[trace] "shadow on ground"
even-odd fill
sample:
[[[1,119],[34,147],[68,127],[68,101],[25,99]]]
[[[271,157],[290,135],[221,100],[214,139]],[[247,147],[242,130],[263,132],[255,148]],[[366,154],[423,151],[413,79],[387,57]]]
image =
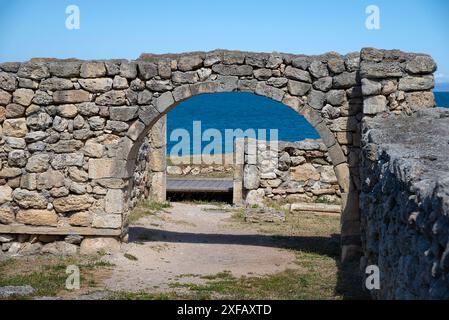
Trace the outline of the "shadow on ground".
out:
[[[344,264],[340,264],[340,235],[334,234],[330,237],[317,237],[283,236],[261,235],[258,234],[250,235],[214,234],[195,233],[185,232],[178,232],[133,226],[129,227],[129,241],[134,242],[152,242],[156,241],[177,243],[220,244],[262,246],[288,249],[298,251],[309,252],[328,256],[334,259],[338,268],[337,283],[335,290],[337,294],[342,295],[344,299],[370,299],[369,294],[361,287],[363,283],[358,261],[349,262]]]

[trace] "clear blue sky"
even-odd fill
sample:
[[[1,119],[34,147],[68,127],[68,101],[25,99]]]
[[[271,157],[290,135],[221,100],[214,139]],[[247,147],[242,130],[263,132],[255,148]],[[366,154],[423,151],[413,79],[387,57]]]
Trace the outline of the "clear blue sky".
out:
[[[440,66],[436,77],[438,82],[449,82],[449,1],[445,0],[288,0],[221,0],[149,0],[145,1],[83,0],[0,0],[0,61],[23,61],[35,57],[80,58],[84,59],[105,58],[122,58],[135,59],[143,52],[163,53],[213,49],[218,48],[258,51],[314,54],[332,51],[347,53],[367,46],[430,53]],[[380,8],[380,30],[369,30],[365,28],[365,8],[372,3]],[[80,30],[65,29],[66,6],[76,4],[80,10]]]

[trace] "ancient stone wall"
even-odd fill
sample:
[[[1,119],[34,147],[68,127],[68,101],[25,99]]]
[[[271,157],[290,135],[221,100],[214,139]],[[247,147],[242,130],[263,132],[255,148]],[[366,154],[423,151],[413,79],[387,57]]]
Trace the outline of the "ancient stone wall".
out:
[[[366,119],[363,128],[361,172],[362,189],[360,196],[363,248],[363,268],[368,265],[378,266],[380,271],[380,289],[371,291],[375,297],[383,299],[449,299],[449,110],[440,108],[419,111],[409,117],[402,115],[378,116],[372,119]]]
[[[27,234],[48,234],[127,237],[127,215],[135,203],[136,196],[148,194],[134,190],[144,179],[142,174],[135,174],[136,166],[144,159],[138,154],[155,123],[180,102],[193,96],[205,93],[240,91],[251,92],[282,102],[304,116],[317,131],[327,148],[339,183],[342,199],[342,226],[343,258],[360,247],[360,223],[358,205],[358,160],[360,137],[360,122],[365,114],[388,111],[395,104],[386,97],[389,108],[382,107],[385,101],[377,92],[373,99],[361,90],[361,77],[368,79],[392,78],[400,82],[386,93],[399,95],[395,101],[400,101],[400,91],[417,90],[405,95],[407,104],[430,108],[433,97],[428,89],[433,82],[434,63],[429,56],[371,49],[366,49],[359,53],[352,53],[344,56],[336,53],[312,56],[277,53],[256,53],[218,50],[206,53],[202,52],[167,55],[144,54],[136,61],[119,60],[93,61],[37,59],[21,63],[11,62],[0,64],[0,130],[1,134],[0,157],[0,233]],[[150,190],[165,183],[162,163],[151,174]],[[165,148],[154,148],[161,152]]]
[[[269,199],[283,204],[300,202],[313,203],[317,202],[337,204],[341,203],[340,190],[333,166],[326,147],[322,141],[309,139],[298,142],[256,141],[246,140],[245,154],[243,168],[243,177],[242,181],[244,202],[250,205],[262,205]],[[256,148],[251,148],[252,143]]]

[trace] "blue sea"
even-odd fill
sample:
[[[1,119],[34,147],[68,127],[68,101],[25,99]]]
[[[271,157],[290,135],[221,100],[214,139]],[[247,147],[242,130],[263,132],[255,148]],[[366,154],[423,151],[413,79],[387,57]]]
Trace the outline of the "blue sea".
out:
[[[224,139],[226,129],[240,129],[244,130],[251,129],[278,129],[278,140],[285,141],[297,141],[309,138],[319,138],[318,134],[312,126],[302,116],[283,104],[251,93],[215,93],[196,96],[181,103],[168,113],[167,120],[167,153],[181,140],[178,134],[178,139],[173,141],[170,137],[174,129],[181,129],[181,133],[187,134],[191,137],[190,154],[200,153],[213,139],[206,140],[201,142],[201,150],[193,148],[193,139],[199,141],[207,129],[217,129]],[[449,92],[435,92],[436,106],[449,107]],[[232,149],[232,141],[225,141],[221,141],[221,150],[214,150],[221,153]],[[270,139],[269,130],[266,137],[258,136],[259,139]],[[195,120],[196,131],[193,129]],[[217,131],[212,132],[216,137]]]

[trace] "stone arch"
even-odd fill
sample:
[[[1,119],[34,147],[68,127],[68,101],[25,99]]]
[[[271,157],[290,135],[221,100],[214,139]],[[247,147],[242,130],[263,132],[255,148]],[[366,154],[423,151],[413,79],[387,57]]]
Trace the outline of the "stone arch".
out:
[[[142,116],[132,125],[138,134],[131,137],[133,141],[130,145],[129,137],[124,138],[123,145],[129,145],[124,150],[129,150],[126,160],[130,176],[134,171],[134,167],[130,164],[135,164],[139,149],[142,142],[148,135],[154,124],[180,103],[194,96],[211,93],[234,92],[250,92],[282,103],[303,116],[318,133],[328,149],[342,194],[342,233],[343,245],[349,250],[353,249],[358,250],[358,234],[352,231],[357,230],[358,212],[358,197],[349,194],[357,192],[351,181],[348,158],[343,151],[335,133],[330,128],[333,115],[323,115],[322,109],[326,106],[323,100],[322,105],[313,107],[307,101],[307,93],[311,91],[318,92],[312,85],[307,89],[307,84],[297,80],[302,77],[307,78],[306,73],[312,79],[310,72],[294,67],[288,72],[293,73],[281,89],[266,84],[268,79],[275,83],[275,77],[257,79],[254,75],[256,70],[270,70],[265,68],[251,69],[252,75],[249,80],[247,76],[236,76],[232,74],[239,74],[239,69],[223,73],[232,75],[218,75],[216,79],[196,82],[189,84],[173,84],[173,88],[162,93],[152,101],[152,105],[148,106],[144,116]],[[344,65],[344,58],[336,54],[314,57],[300,57],[297,65],[304,63],[310,66],[313,62],[317,69],[325,67],[328,60],[337,60]],[[285,60],[292,62],[293,57],[279,54],[254,54],[259,58],[266,61],[279,61],[278,68],[282,65]],[[226,55],[230,61],[240,59],[243,55],[243,62],[247,59],[246,55],[252,56],[251,53],[216,51],[219,59],[226,60]],[[337,86],[341,91],[351,90],[356,91],[355,87],[360,85],[356,77],[356,72],[352,70],[352,79],[346,80],[347,83]],[[194,54],[174,56],[177,61],[198,59],[198,55]],[[166,57],[151,56],[151,60],[166,61]],[[306,90],[301,97],[296,90]],[[294,76],[294,72],[302,71],[307,72]],[[242,68],[249,65],[241,63],[238,68]],[[295,89],[294,85],[306,87],[306,88]],[[278,78],[282,78],[286,71],[284,70]],[[205,60],[209,54],[199,54],[199,56],[205,55]],[[131,193],[132,185],[126,192]],[[289,80],[293,83],[288,89]],[[327,104],[328,109],[332,108],[331,104]],[[327,92],[333,90],[331,85]],[[213,65],[211,75],[214,75]],[[329,110],[330,114],[336,110]],[[348,198],[351,203],[348,207]],[[333,71],[327,71],[329,75]],[[348,225],[348,231],[344,230]]]
[[[342,55],[333,52],[316,56],[309,56],[281,53],[257,53],[219,50],[206,52],[160,55],[144,54],[136,61],[118,60],[81,61],[77,60],[35,59],[25,62],[7,62],[0,65],[0,233],[29,234],[79,235],[101,237],[117,237],[126,235],[126,221],[134,162],[140,144],[156,121],[183,100],[204,93],[241,91],[252,92],[281,102],[303,115],[318,132],[328,148],[342,192],[343,211],[341,229],[344,259],[360,249],[359,178],[359,164],[361,125],[363,119],[381,113],[408,113],[435,106],[433,94],[435,63],[429,55],[365,48],[359,52]]]

